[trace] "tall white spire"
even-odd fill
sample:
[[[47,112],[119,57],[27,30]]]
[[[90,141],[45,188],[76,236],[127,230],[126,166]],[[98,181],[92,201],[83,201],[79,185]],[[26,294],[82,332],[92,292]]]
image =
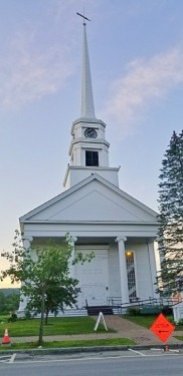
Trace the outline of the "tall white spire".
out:
[[[109,181],[114,185],[119,186],[118,179],[118,174],[119,168],[111,168],[109,165],[109,146],[110,146],[105,137],[105,130],[106,124],[101,120],[96,118],[95,115],[93,98],[91,77],[90,70],[88,48],[87,42],[86,25],[85,20],[90,21],[87,17],[77,12],[77,14],[84,19],[83,28],[83,50],[82,73],[81,107],[81,116],[74,121],[72,125],[71,132],[72,138],[69,150],[70,162],[68,166],[64,181],[64,187],[69,188],[91,175],[97,173]]]
[[[84,21],[83,26],[83,46],[82,67],[82,71],[81,92],[81,117],[86,118],[91,118],[89,119],[95,118],[94,104],[93,97],[92,86],[90,69],[89,58],[86,29],[86,24]]]

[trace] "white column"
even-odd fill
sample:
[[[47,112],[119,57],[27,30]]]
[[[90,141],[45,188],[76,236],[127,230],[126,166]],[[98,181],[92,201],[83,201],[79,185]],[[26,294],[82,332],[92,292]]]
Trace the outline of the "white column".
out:
[[[155,255],[155,246],[153,241],[148,241],[147,243],[149,258],[149,264],[151,275],[151,281],[152,297],[157,299],[158,295],[156,292],[157,284],[156,286],[157,269]]]
[[[20,297],[20,301],[19,306],[17,313],[18,317],[23,317],[25,312],[26,307],[28,302],[28,298],[24,295],[21,293]],[[25,250],[26,250],[30,249],[31,245],[32,240],[33,242],[33,237],[30,236],[23,239],[23,246]]]
[[[128,303],[129,301],[128,285],[127,268],[126,264],[125,247],[125,241],[127,240],[126,237],[117,237],[116,241],[118,242],[118,247],[119,263],[120,275],[121,293],[122,303]]]
[[[71,257],[69,262],[70,276],[73,278],[75,278],[75,264],[73,264],[73,260],[74,261],[76,256],[75,251],[75,244],[77,240],[77,237],[72,236],[70,240],[72,249],[72,252]]]

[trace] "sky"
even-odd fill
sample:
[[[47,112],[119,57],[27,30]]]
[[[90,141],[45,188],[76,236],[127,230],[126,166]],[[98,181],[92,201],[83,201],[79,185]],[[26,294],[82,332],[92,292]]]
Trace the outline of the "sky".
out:
[[[63,182],[69,158],[68,154],[71,137],[72,122],[80,116],[82,25],[82,21],[75,12],[84,13],[92,21],[87,24],[88,41],[96,117],[107,123],[106,138],[110,143],[110,167],[121,166],[119,177],[120,188],[153,209],[158,210],[158,191],[159,175],[162,159],[174,130],[179,134],[183,127],[183,1],[179,0],[26,0],[0,0],[0,251],[11,250],[15,229],[19,229],[19,217],[63,191]],[[0,258],[0,268],[7,267]],[[8,282],[3,282],[0,287],[8,286]]]

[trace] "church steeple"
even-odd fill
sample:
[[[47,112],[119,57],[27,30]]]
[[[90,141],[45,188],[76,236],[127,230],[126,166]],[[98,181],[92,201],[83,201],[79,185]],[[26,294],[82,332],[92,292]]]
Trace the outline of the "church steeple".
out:
[[[82,66],[82,70],[81,91],[81,117],[84,118],[88,118],[92,119],[95,118],[94,104],[92,86],[89,58],[88,48],[87,37],[86,28],[86,24],[84,21],[83,26],[83,47]]]
[[[118,172],[119,168],[113,168],[109,167],[109,144],[106,140],[105,133],[106,124],[101,120],[96,118],[95,116],[92,86],[87,39],[86,28],[86,24],[84,21],[83,26],[83,47],[82,66],[81,99],[81,111],[80,118],[76,119],[73,123],[71,131],[72,138],[69,151],[70,160],[64,181],[64,186],[68,188],[76,184],[90,175],[96,173],[102,176],[112,183],[118,186]],[[85,20],[89,19],[78,13],[77,14]]]

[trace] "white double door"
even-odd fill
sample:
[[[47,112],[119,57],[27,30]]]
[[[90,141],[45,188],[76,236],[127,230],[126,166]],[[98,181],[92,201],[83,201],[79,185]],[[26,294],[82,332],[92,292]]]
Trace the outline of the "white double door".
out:
[[[108,260],[108,251],[105,249],[93,249],[89,250],[82,250],[83,255],[84,254],[92,252],[94,254],[94,258],[89,262],[85,262],[83,265],[79,264],[76,265],[76,271],[75,275],[79,282],[79,286],[81,290],[78,299],[78,306],[81,307],[88,305],[90,306],[105,305],[107,304],[107,299],[109,295],[109,291]]]

